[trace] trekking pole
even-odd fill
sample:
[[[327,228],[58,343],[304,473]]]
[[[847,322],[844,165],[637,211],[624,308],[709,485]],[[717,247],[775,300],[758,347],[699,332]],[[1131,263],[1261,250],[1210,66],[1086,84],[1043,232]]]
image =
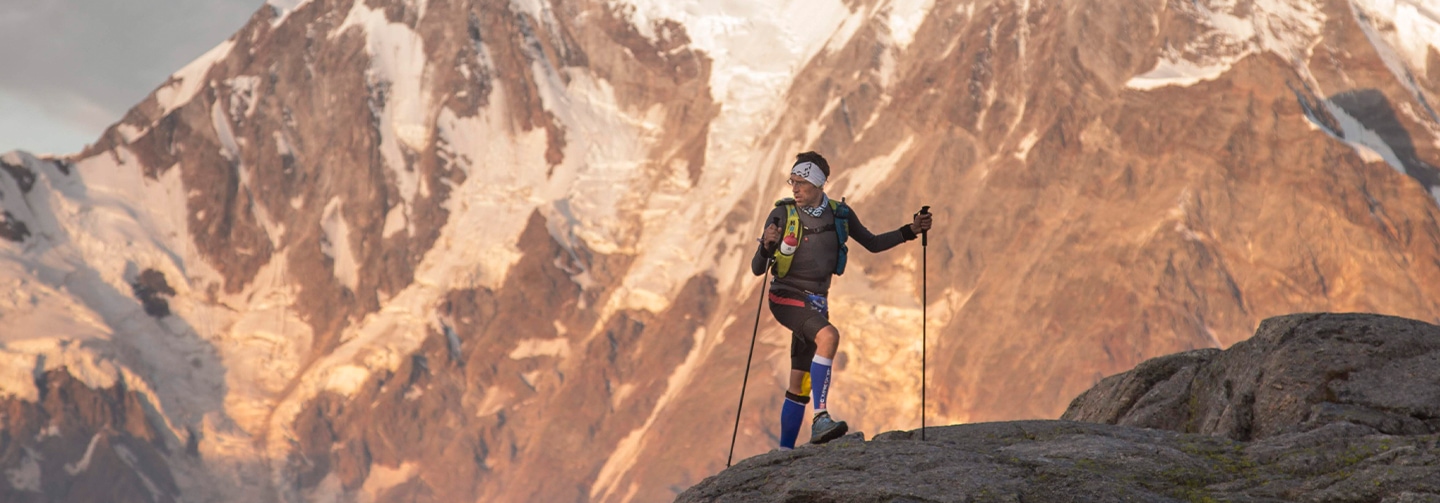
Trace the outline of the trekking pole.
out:
[[[921,418],[922,422],[921,433],[922,441],[925,441],[926,413],[926,384],[927,332],[926,321],[928,281],[926,267],[926,258],[928,246],[928,230],[922,232],[922,405]],[[919,213],[929,215],[929,206],[923,206]]]
[[[760,297],[752,339],[745,369],[744,378],[742,382],[742,390],[737,408],[737,414],[734,428],[726,467],[729,468],[733,459],[733,453],[738,433],[738,427],[741,416],[741,411],[743,407],[743,400],[748,382],[748,373],[753,357],[753,352],[758,334],[758,326],[764,303],[770,269],[775,259],[772,258],[767,261]]]

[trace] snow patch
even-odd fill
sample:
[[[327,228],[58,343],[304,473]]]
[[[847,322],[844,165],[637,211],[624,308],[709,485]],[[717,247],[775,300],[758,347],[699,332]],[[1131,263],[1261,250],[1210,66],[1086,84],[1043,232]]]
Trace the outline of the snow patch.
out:
[[[26,155],[7,156],[7,162],[18,162],[37,175],[33,189],[22,198],[35,233],[25,248],[0,247],[0,309],[10,330],[0,331],[0,392],[31,400],[37,399],[36,375],[62,367],[86,386],[99,389],[110,388],[123,378],[127,389],[143,397],[155,408],[147,419],[170,430],[164,441],[173,446],[174,435],[206,413],[217,411],[223,386],[212,348],[202,337],[214,332],[207,316],[195,316],[191,282],[218,281],[219,275],[201,259],[188,241],[186,199],[179,169],[172,166],[155,180],[144,176],[130,151],[121,146],[111,152],[77,161],[67,175],[52,164]],[[144,269],[160,270],[176,293],[170,304],[172,315],[159,320],[143,312],[129,284]],[[70,466],[77,471],[88,465],[83,460]]]
[[[838,196],[843,196],[852,202],[859,201],[866,197],[883,183],[891,179],[891,175],[900,164],[901,159],[910,151],[914,144],[914,136],[907,136],[895,149],[885,156],[872,159],[857,168],[847,169],[838,176],[833,191]]]
[[[325,476],[315,488],[311,489],[306,497],[301,498],[303,501],[321,503],[338,503],[347,501],[346,493],[340,480],[335,471],[332,471]],[[281,501],[290,501],[287,497]]]
[[[369,369],[356,365],[343,365],[330,370],[327,374],[324,389],[336,392],[347,397],[353,396],[364,384],[371,374]]]
[[[401,232],[409,229],[409,220],[406,214],[408,206],[402,204],[398,204],[388,209],[382,232],[382,236],[387,239]]]
[[[231,90],[230,117],[252,117],[258,102],[255,98],[255,92],[260,83],[260,78],[256,76],[239,76],[226,80],[225,85]]]
[[[295,153],[286,135],[281,131],[277,130],[272,132],[272,136],[276,143],[277,152],[280,156],[289,157],[294,157]]]
[[[164,116],[190,101],[202,87],[206,83],[205,78],[211,68],[218,62],[227,58],[235,43],[227,39],[184,67],[179,71],[171,75],[171,81],[155,91],[154,95],[162,111],[160,115]]]
[[[1031,130],[1021,141],[1018,145],[1016,153],[1014,155],[1018,160],[1025,161],[1028,157],[1028,153],[1038,141],[1040,136],[1037,130]]]
[[[65,471],[71,476],[75,476],[87,470],[91,461],[94,452],[99,442],[104,436],[97,432],[92,438],[88,445],[86,450],[81,459],[74,463],[66,463],[64,466]]]
[[[1213,80],[1228,71],[1233,61],[1207,66],[1203,66],[1187,60],[1175,60],[1161,59],[1155,68],[1144,74],[1136,76],[1126,82],[1125,86],[1132,89],[1143,90],[1151,90],[1167,86],[1187,87],[1203,81]]]
[[[379,500],[382,493],[408,481],[415,477],[418,471],[417,464],[406,462],[397,467],[390,467],[379,463],[373,464],[360,490],[360,497],[356,499],[360,503],[372,503]]]
[[[1363,13],[1366,19],[1360,19],[1360,25],[1367,28],[1367,36],[1371,30],[1382,39],[1419,75],[1427,75],[1427,52],[1431,47],[1440,52],[1440,2],[1416,0],[1352,0],[1351,4],[1359,14]]]
[[[1427,53],[1432,47],[1440,51],[1440,5],[1429,7],[1413,0],[1355,0],[1350,4],[1358,24],[1386,66],[1401,85],[1405,87],[1420,101],[1425,102],[1425,93],[1415,81],[1415,75],[1427,75]],[[1437,119],[1434,110],[1428,110],[1432,119]]]
[[[430,254],[445,261],[431,266],[451,278],[457,288],[476,286],[498,288],[503,284],[510,269],[521,257],[515,242],[536,204],[530,196],[542,182],[539,175],[544,173],[542,162],[524,152],[545,152],[544,130],[536,129],[504,141],[492,141],[498,135],[503,119],[492,116],[493,106],[476,119],[459,119],[448,109],[441,111],[437,133],[460,152],[476,152],[475,161],[458,163],[458,167],[466,172],[467,182],[456,189],[445,203],[451,216]],[[484,233],[467,231],[469,229],[485,229]]]
[[[144,136],[149,131],[148,128],[143,128],[122,122],[115,125],[116,130],[127,145]]]
[[[226,369],[226,385],[229,392],[225,398],[225,408],[228,416],[247,431],[262,431],[275,400],[299,371],[302,359],[310,350],[313,338],[312,328],[291,307],[299,296],[299,289],[286,274],[287,257],[283,254],[276,256],[258,271],[249,294],[234,301],[237,314],[227,325],[213,329],[216,333],[211,339]],[[182,307],[202,324],[212,324],[231,315],[221,307],[188,307],[182,303]]]
[[[564,338],[544,339],[527,339],[520,341],[507,357],[516,360],[545,356],[567,358],[570,353],[570,341]]]
[[[406,205],[412,205],[417,194],[427,191],[418,172],[408,165],[403,149],[422,151],[429,145],[433,130],[433,119],[430,113],[432,98],[424,77],[427,61],[422,37],[408,26],[400,23],[391,23],[383,10],[370,9],[365,2],[355,2],[343,23],[329,34],[332,39],[353,26],[365,33],[367,54],[371,57],[371,65],[366,72],[367,81],[372,88],[385,88],[384,102],[374,104],[383,108],[379,115],[381,138],[380,150],[386,164],[395,176],[395,185]],[[377,97],[372,89],[372,97]]]
[[[1401,174],[1407,174],[1403,164],[1390,146],[1373,131],[1367,128],[1357,119],[1350,115],[1342,108],[1334,104],[1329,100],[1324,100],[1323,104],[1329,112],[1336,120],[1341,129],[1340,134],[1340,139],[1353,147],[1362,159],[1366,162],[1384,161]]]
[[[212,127],[216,133],[221,145],[220,155],[233,163],[238,163],[240,159],[240,147],[231,127],[229,119],[222,107],[221,102],[217,100],[211,107]]]
[[[834,32],[827,41],[823,50],[828,53],[834,53],[844,48],[858,31],[871,17],[872,12],[862,10],[849,13],[842,20]]]
[[[33,452],[26,447],[18,466],[5,472],[6,479],[16,491],[42,493],[42,482],[41,468]]]
[[[1177,42],[1175,46],[1166,48],[1160,56],[1155,68],[1127,81],[1126,87],[1143,91],[1168,86],[1188,86],[1215,78],[1225,73],[1238,61],[1253,54],[1271,52],[1288,61],[1302,61],[1310,52],[1313,43],[1321,39],[1320,33],[1326,19],[1319,6],[1305,0],[1258,0],[1242,5],[1232,0],[1208,0],[1180,4],[1179,8],[1196,22],[1211,29],[1190,40]]]
[[[325,207],[321,221],[322,234],[321,249],[322,253],[333,260],[333,274],[338,281],[353,292],[358,290],[359,275],[358,264],[351,249],[348,233],[348,225],[343,214],[343,202],[336,195]]]
[[[538,388],[538,377],[544,372],[538,369],[522,373],[520,375],[521,380],[529,387],[533,390]]]
[[[618,385],[612,392],[611,403],[613,408],[619,409],[627,398],[634,392],[637,386],[632,383],[626,383]]]
[[[927,17],[934,4],[934,0],[893,0],[889,6],[890,10],[887,20],[891,35],[897,50],[903,51],[913,40],[916,33]]]
[[[486,389],[484,396],[476,407],[476,417],[483,418],[497,413],[505,408],[512,396],[507,392],[498,387],[491,387]]]

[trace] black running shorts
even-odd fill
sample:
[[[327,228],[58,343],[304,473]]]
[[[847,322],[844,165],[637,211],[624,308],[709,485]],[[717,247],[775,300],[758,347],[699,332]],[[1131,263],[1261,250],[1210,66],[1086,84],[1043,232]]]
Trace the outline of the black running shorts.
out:
[[[769,303],[772,314],[784,326],[792,331],[791,369],[809,372],[816,349],[816,334],[822,329],[830,325],[828,318],[828,308],[825,297],[783,290],[772,290],[769,294]]]

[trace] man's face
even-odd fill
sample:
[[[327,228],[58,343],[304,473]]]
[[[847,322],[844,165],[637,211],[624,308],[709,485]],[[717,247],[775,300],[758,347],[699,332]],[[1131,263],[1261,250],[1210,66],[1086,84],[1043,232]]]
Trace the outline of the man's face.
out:
[[[823,191],[802,177],[792,174],[789,178],[789,183],[792,188],[794,198],[799,205],[803,207],[812,207],[818,204]]]

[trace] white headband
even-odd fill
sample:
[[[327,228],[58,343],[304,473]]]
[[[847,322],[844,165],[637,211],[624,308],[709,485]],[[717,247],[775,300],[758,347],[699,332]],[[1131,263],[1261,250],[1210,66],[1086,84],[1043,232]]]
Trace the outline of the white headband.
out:
[[[795,165],[792,169],[791,174],[800,176],[819,188],[823,188],[827,180],[826,176],[819,166],[811,162],[807,161]]]

